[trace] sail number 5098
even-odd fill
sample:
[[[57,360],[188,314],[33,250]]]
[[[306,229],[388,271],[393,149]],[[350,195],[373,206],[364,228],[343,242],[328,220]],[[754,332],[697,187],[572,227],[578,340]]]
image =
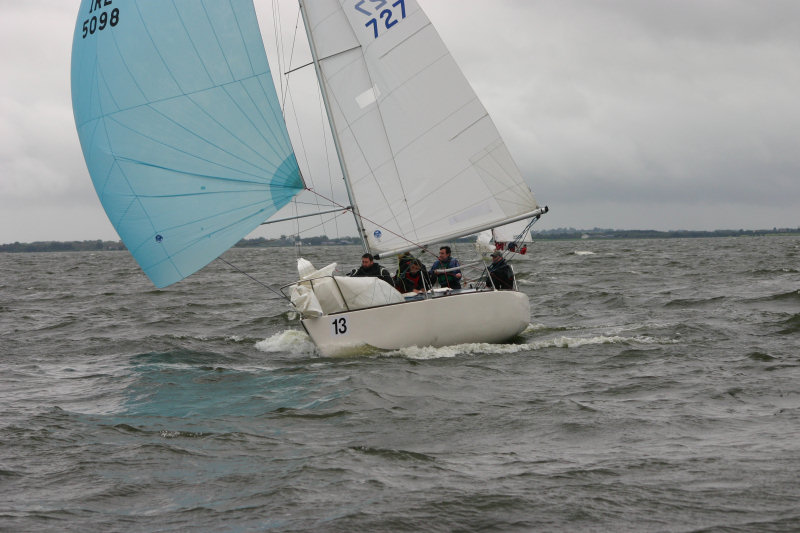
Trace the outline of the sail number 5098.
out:
[[[355,10],[371,18],[364,26],[373,29],[374,38],[377,39],[382,32],[391,28],[399,22],[397,15],[396,8],[400,7],[400,19],[405,19],[406,15],[405,0],[398,0],[391,4],[391,8],[386,7],[390,0],[360,0],[355,5]],[[364,7],[372,7],[372,11]]]
[[[89,35],[103,30],[108,26],[113,27],[117,25],[119,21],[120,11],[118,8],[113,8],[110,13],[105,11],[98,16],[93,16],[89,19],[85,20],[82,27],[83,31],[82,38],[85,39]]]

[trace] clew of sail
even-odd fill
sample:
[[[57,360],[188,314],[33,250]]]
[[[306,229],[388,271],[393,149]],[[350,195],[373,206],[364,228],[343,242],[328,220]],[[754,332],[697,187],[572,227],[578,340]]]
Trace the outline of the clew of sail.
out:
[[[72,49],[72,93],[74,114],[83,152],[94,186],[108,217],[137,262],[158,288],[183,279],[223,253],[284,205],[304,187],[273,84],[252,0],[142,0],[131,2],[81,0]]]
[[[338,137],[343,166],[350,183],[352,199],[360,213],[368,246],[372,252],[385,253],[409,248],[409,242],[427,244],[472,233],[514,220],[533,216],[539,207],[488,114],[416,0],[361,1],[357,0],[304,0],[308,31],[315,47],[323,86],[328,96],[332,125]]]

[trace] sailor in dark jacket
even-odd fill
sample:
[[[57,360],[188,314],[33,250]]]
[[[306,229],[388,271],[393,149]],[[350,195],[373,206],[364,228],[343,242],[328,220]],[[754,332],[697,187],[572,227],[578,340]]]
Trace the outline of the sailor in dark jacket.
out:
[[[389,284],[394,286],[392,277],[388,270],[383,267],[379,264],[374,262],[374,258],[372,254],[366,253],[362,257],[362,265],[359,269],[355,270],[348,274],[348,276],[355,277],[377,277]]]
[[[395,281],[395,287],[402,293],[407,293],[411,292],[420,293],[424,292],[431,287],[430,280],[424,266],[419,261],[415,259],[408,264],[407,270],[398,276]]]
[[[513,290],[514,286],[514,276],[512,268],[504,259],[501,252],[496,251],[491,254],[492,259],[492,263],[488,268],[491,281],[495,288],[502,290]]]

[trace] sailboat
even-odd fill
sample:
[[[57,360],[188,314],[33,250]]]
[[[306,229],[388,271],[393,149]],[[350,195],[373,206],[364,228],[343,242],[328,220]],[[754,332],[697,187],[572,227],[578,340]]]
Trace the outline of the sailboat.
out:
[[[277,96],[252,0],[137,0],[81,0],[73,42],[72,73],[73,110],[84,157],[99,198],[112,224],[146,275],[160,288],[182,280],[218,257],[307,188],[302,177]],[[491,119],[416,0],[300,0],[300,7],[324,104],[355,221],[365,249],[379,258],[430,249],[459,237],[520,220],[541,216],[548,209],[538,205]],[[507,341],[528,327],[530,310],[528,296],[516,291],[498,291],[489,286],[458,290],[438,289],[407,299],[377,279],[335,277],[333,268],[318,269],[302,261],[289,297],[302,313],[301,324],[323,355],[338,355],[365,345],[382,349]]]
[[[528,254],[528,247],[532,244],[532,240],[530,228],[536,220],[531,221],[523,220],[488,230],[479,233],[476,240],[476,248],[478,252],[485,256],[497,251],[503,252],[506,259],[512,260],[527,259],[533,258],[533,254]]]

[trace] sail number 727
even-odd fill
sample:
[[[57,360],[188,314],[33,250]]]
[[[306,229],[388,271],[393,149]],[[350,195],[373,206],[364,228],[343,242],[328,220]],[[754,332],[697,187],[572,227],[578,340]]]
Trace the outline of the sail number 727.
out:
[[[399,22],[399,19],[406,19],[406,13],[405,0],[397,0],[389,6],[390,0],[359,0],[355,5],[355,10],[371,18],[364,27],[372,28],[375,40],[385,31],[390,29]]]

